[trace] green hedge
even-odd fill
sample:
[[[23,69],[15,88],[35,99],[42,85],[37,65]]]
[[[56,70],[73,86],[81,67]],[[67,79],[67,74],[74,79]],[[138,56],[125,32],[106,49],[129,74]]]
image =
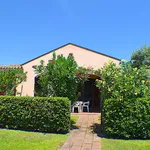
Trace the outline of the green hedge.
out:
[[[17,129],[26,130],[36,131],[45,132],[65,133],[69,131],[70,125],[70,110],[69,112],[70,104],[68,98],[54,97],[17,97],[11,96],[13,97],[4,96],[0,96],[0,127],[3,128]]]
[[[150,96],[149,98],[145,98],[131,99],[123,100],[109,99],[104,101],[104,103],[102,115],[102,119],[105,133],[109,136],[112,136],[118,138],[141,138],[145,139],[146,138],[150,138]]]

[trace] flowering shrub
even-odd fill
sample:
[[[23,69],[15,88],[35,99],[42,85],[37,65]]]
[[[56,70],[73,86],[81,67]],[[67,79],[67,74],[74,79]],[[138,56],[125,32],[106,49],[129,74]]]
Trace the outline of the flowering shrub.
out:
[[[25,81],[26,77],[26,73],[24,73],[22,69],[0,69],[0,95],[15,95],[16,93],[16,88],[21,82]]]
[[[112,62],[108,63],[110,64],[105,64],[104,66],[99,72],[100,75],[102,80],[97,81],[97,86],[101,89],[104,99],[113,98],[122,99],[144,97],[149,95],[149,84],[147,79],[148,73],[148,71],[144,68],[140,67],[142,68],[136,69],[138,68],[133,68],[131,63],[129,62],[122,61],[120,66],[115,66],[117,65]]]
[[[41,61],[41,64],[35,68],[35,72],[39,75],[38,85],[39,84],[41,88],[39,89],[37,94],[40,96],[51,96],[68,97],[71,102],[75,101],[76,99],[77,92],[79,91],[87,77],[86,72],[81,68],[83,67],[79,67],[74,59],[73,55],[69,55],[66,59],[63,55],[60,55],[56,56],[55,52],[53,55],[52,61],[51,59],[46,66],[44,63],[44,61]]]

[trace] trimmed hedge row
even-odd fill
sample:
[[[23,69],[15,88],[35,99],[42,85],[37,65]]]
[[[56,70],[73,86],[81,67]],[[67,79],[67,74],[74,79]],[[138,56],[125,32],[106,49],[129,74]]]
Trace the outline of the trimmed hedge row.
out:
[[[4,96],[0,96],[0,127],[3,128],[17,129],[26,130],[36,131],[45,132],[65,133],[69,131],[70,125],[70,103],[68,99],[69,98],[55,97],[17,97],[11,96],[13,97]]]
[[[148,98],[129,99],[123,100],[109,99],[104,101],[103,113],[102,114],[102,119],[105,133],[109,136],[112,136],[118,138],[141,138],[143,139],[150,138],[150,97]]]

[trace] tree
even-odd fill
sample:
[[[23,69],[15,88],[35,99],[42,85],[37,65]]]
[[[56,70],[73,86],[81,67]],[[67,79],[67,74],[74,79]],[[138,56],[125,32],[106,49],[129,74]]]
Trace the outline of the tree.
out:
[[[117,66],[112,62],[109,63],[104,65],[104,66],[99,72],[100,75],[102,80],[98,80],[97,83],[97,85],[102,92],[104,99],[113,98],[120,99],[135,98],[140,97],[144,97],[150,94],[149,92],[147,76],[148,74],[147,69],[143,68],[145,67],[138,68],[140,69],[132,67],[132,62],[122,61],[120,65],[121,66]]]
[[[58,55],[57,57],[55,53],[53,53],[53,57],[52,60],[49,61],[47,65],[45,65],[43,60],[42,60],[40,65],[38,66],[36,66],[35,71],[38,76],[39,74],[39,80],[38,82],[41,87],[41,90],[37,92],[39,96],[51,96],[68,97],[71,101],[72,102],[76,100],[76,96],[79,89],[80,89],[87,77],[87,76],[84,70],[80,67],[79,67],[74,59],[73,55],[69,55],[66,59],[63,55]]]
[[[25,81],[26,77],[26,73],[24,73],[22,69],[0,69],[0,95],[15,95],[16,93],[16,88],[21,82]]]
[[[138,68],[144,65],[145,66],[147,66],[147,68],[150,68],[150,47],[148,46],[144,46],[142,47],[138,50],[133,52],[131,56],[131,59],[133,63],[132,62],[133,66],[134,67],[138,67]]]

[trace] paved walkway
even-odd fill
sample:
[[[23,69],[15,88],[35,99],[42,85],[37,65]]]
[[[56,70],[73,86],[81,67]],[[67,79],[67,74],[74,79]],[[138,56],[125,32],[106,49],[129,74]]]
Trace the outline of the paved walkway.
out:
[[[60,150],[101,150],[101,141],[100,136],[99,138],[95,132],[93,132],[93,131],[97,123],[98,125],[100,121],[100,113],[79,113],[77,114],[71,114],[74,115],[79,115],[79,118],[76,125],[77,125],[78,129],[74,129],[71,133],[65,144],[64,144]]]

